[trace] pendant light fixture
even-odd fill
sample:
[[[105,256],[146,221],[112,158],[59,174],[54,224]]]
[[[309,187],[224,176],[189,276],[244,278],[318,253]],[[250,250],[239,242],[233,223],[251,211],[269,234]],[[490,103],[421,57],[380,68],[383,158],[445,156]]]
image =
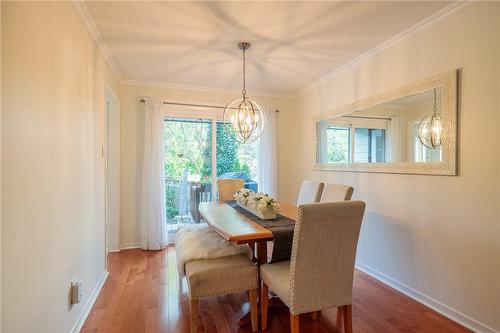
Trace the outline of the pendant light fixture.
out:
[[[255,141],[260,135],[264,127],[264,114],[260,106],[254,100],[247,97],[246,84],[246,51],[250,48],[251,44],[247,42],[241,42],[236,45],[242,51],[243,65],[243,79],[242,96],[231,100],[225,107],[223,115],[223,122],[226,133],[234,140],[241,143],[247,143]]]
[[[434,101],[433,114],[429,115],[422,119],[419,125],[418,132],[419,139],[422,144],[426,147],[430,149],[436,149],[441,148],[442,144],[442,120],[441,116],[438,112],[437,105],[437,89],[434,89]]]

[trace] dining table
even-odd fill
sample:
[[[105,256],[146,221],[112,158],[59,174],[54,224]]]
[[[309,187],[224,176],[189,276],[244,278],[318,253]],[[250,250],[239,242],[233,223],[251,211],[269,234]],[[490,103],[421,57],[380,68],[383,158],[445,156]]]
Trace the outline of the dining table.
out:
[[[248,244],[252,250],[257,265],[261,265],[267,263],[268,259],[268,242],[273,242],[273,233],[267,228],[255,222],[226,203],[210,202],[203,202],[199,204],[199,212],[203,219],[209,226],[213,230],[228,241],[238,244]],[[279,214],[293,220],[297,219],[297,206],[280,202]],[[238,322],[240,327],[250,322],[250,316],[247,312]],[[259,275],[259,288],[261,284]]]

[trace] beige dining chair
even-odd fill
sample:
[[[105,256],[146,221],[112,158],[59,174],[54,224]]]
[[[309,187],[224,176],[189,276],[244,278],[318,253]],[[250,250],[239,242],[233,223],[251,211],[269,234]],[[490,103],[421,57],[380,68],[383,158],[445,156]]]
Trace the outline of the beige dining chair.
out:
[[[217,179],[218,195],[218,203],[224,203],[225,201],[234,200],[234,196],[236,192],[244,187],[244,179]]]
[[[352,333],[352,290],[357,243],[365,207],[365,203],[361,201],[342,201],[300,205],[294,231],[292,252],[290,261],[283,261],[271,264],[260,265],[260,275],[262,280],[261,301],[262,331],[266,329],[267,325],[268,290],[269,288],[290,308],[290,324],[292,333],[299,333],[299,314],[312,312],[314,319],[319,311],[334,307],[341,307],[343,313],[344,327],[346,333]]]
[[[186,279],[188,285],[190,305],[190,333],[196,333],[198,328],[198,317],[199,299],[208,297],[245,291],[249,292],[252,331],[256,332],[258,328],[257,281],[257,268],[246,254],[241,254],[210,259],[203,259],[190,261],[185,264]]]
[[[326,183],[324,186],[319,202],[329,202],[344,201],[351,200],[353,192],[353,188],[349,186],[340,184],[336,184]]]
[[[297,202],[297,206],[308,203],[319,202],[320,198],[324,185],[322,182],[312,181],[307,180],[302,183]]]

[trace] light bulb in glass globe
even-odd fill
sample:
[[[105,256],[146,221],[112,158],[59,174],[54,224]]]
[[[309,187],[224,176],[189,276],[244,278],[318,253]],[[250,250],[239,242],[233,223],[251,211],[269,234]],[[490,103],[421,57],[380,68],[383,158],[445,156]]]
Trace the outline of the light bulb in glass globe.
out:
[[[442,121],[441,116],[437,114],[433,114],[425,117],[419,124],[418,133],[419,138],[421,143],[426,147],[430,149],[439,149],[442,145]]]
[[[264,126],[264,115],[260,106],[254,101],[248,98],[238,97],[229,102],[224,111],[223,118],[224,127],[228,135],[237,142],[244,143],[254,142],[260,135]]]

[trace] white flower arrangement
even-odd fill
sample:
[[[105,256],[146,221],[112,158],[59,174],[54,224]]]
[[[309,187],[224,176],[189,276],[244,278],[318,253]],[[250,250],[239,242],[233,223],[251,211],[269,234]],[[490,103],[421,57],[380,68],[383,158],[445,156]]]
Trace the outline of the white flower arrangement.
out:
[[[247,205],[249,197],[252,195],[253,191],[249,189],[243,188],[239,190],[238,190],[234,196],[237,202],[243,205]]]
[[[241,189],[235,193],[235,197],[236,201],[241,205],[247,206],[257,211],[262,212],[271,212],[278,213],[280,207],[276,200],[272,197],[267,194],[259,192],[254,192],[249,189]]]

